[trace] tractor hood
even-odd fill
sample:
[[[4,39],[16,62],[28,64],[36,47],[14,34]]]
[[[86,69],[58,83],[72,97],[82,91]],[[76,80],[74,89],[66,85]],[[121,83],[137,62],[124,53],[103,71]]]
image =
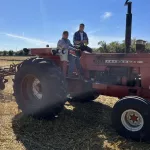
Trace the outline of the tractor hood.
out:
[[[81,63],[84,69],[90,70],[94,70],[100,67],[105,67],[109,65],[110,66],[136,66],[143,65],[144,63],[144,67],[148,66],[148,65],[150,62],[150,54],[148,53],[144,54],[134,53],[102,53],[94,53],[90,54],[90,53],[83,52],[81,58]]]

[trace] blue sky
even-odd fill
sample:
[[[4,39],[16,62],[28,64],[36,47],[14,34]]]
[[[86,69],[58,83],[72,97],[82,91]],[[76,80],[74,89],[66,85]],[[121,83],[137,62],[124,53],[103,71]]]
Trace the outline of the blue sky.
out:
[[[51,47],[55,47],[58,41],[61,37],[62,31],[67,30],[70,32],[69,38],[72,42],[74,32],[78,30],[78,26],[81,22],[85,24],[85,30],[88,34],[90,42],[89,46],[97,47],[97,42],[103,40],[107,42],[116,41],[121,41],[124,39],[125,29],[125,25],[126,13],[127,9],[124,5],[124,0],[19,0],[1,0],[0,3],[0,50],[6,49],[7,50],[11,49],[16,50],[21,49],[25,47],[31,48],[32,47],[44,47],[48,43]],[[133,0],[133,24],[132,37],[141,38],[145,40],[150,40],[150,10],[149,8],[150,4],[150,0]]]

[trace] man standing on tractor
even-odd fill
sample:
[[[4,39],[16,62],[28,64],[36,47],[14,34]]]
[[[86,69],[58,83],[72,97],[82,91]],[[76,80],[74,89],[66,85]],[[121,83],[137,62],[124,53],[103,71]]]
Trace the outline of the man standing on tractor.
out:
[[[92,53],[92,49],[86,45],[90,44],[89,43],[89,40],[87,35],[84,31],[85,24],[84,26],[84,24],[80,24],[79,29],[77,32],[76,31],[73,38],[73,42],[75,46],[79,46],[77,47],[82,51],[86,51]]]
[[[68,73],[68,77],[72,78],[73,76],[74,78],[73,74],[74,68],[75,70],[75,64],[76,66],[76,67],[79,73],[80,73],[80,77],[84,76],[83,75],[83,71],[81,66],[79,57],[75,55],[75,51],[78,51],[78,49],[74,48],[69,39],[68,38],[69,34],[68,31],[64,31],[62,35],[62,39],[59,40],[57,44],[57,48],[67,50],[69,63]]]

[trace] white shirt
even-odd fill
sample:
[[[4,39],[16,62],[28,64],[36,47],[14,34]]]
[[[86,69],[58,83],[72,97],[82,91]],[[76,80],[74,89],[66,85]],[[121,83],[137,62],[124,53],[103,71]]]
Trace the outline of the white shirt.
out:
[[[81,40],[82,42],[83,40],[83,32],[80,32]]]

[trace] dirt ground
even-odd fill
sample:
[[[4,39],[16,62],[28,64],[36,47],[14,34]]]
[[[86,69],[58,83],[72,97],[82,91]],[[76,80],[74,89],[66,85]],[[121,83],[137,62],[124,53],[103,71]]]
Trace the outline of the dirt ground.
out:
[[[101,96],[93,102],[85,103],[84,104],[78,103],[66,103],[63,110],[57,119],[48,121],[36,120],[32,118],[28,118],[24,117],[22,113],[18,110],[17,105],[13,96],[12,95],[12,84],[11,79],[14,77],[9,77],[9,81],[6,86],[6,89],[0,93],[0,150],[150,150],[150,144],[137,142],[129,141],[119,136],[114,130],[111,125],[111,112],[113,106],[117,100],[116,98]],[[25,58],[23,57],[0,57],[0,66],[8,65],[12,63],[17,63]]]

